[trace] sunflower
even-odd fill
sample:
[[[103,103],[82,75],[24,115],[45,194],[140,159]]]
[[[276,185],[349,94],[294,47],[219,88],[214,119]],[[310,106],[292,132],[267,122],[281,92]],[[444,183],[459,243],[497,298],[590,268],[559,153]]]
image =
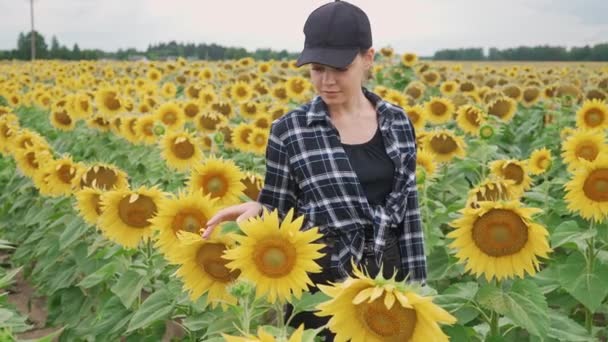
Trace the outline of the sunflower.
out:
[[[269,137],[269,129],[262,129],[257,127],[253,127],[251,132],[249,136],[249,150],[254,153],[258,155],[264,155],[266,151],[266,148]]]
[[[120,94],[116,88],[110,87],[105,87],[97,91],[95,95],[95,99],[97,107],[101,112],[103,114],[110,116],[116,115],[123,110],[123,105],[121,101]]]
[[[424,129],[426,122],[426,113],[424,107],[421,105],[415,105],[413,106],[405,106],[404,109],[405,114],[407,115],[413,125],[415,130],[418,131]]]
[[[204,196],[199,192],[188,193],[180,192],[178,194],[162,200],[158,213],[151,221],[153,228],[160,231],[156,244],[160,251],[166,256],[167,260],[171,261],[173,256],[181,247],[178,238],[178,232],[183,231],[193,233],[197,233],[206,226],[207,220],[214,215],[218,208],[215,200],[212,200],[209,195]]]
[[[384,279],[380,276],[372,279],[354,266],[354,276],[332,286],[318,285],[319,289],[331,298],[327,301],[318,305],[316,316],[330,316],[328,324],[329,329],[336,334],[336,341],[350,341],[354,342],[375,341],[407,342],[416,341],[448,341],[448,337],[441,330],[439,323],[452,324],[456,323],[456,318],[432,302],[432,298],[420,295],[416,287],[398,282],[393,279]]]
[[[216,112],[211,111],[209,112],[204,112],[198,117],[196,121],[196,125],[199,131],[206,133],[213,133],[217,131],[218,127],[227,124],[228,120],[226,117]]]
[[[231,99],[238,103],[246,102],[251,100],[254,94],[254,92],[251,86],[245,82],[239,81],[232,85],[231,89],[230,94]]]
[[[127,174],[123,171],[111,165],[103,164],[96,164],[89,167],[82,173],[82,177],[80,179],[80,187],[83,188],[89,187],[98,188],[102,190],[109,190],[116,189],[116,190],[128,188]]]
[[[163,138],[161,144],[161,154],[168,166],[178,171],[182,171],[186,170],[199,161],[202,156],[201,150],[196,143],[196,138],[192,133],[184,132],[168,132]]]
[[[271,88],[270,93],[274,99],[275,99],[282,103],[287,103],[289,100],[289,98],[286,87],[284,83],[277,83]]]
[[[237,165],[231,160],[226,160],[210,157],[201,164],[196,166],[192,170],[188,184],[192,192],[201,192],[205,195],[209,194],[214,199],[218,199],[218,205],[228,205],[238,203],[240,195],[244,189],[244,185],[239,181],[243,178],[243,174]]]
[[[463,215],[449,224],[456,229],[446,235],[454,240],[449,246],[457,250],[456,256],[462,261],[466,263],[465,270],[479,276],[483,274],[488,281],[495,277],[499,280],[507,278],[518,277],[523,278],[526,272],[530,275],[534,275],[539,268],[539,257],[547,258],[551,249],[548,242],[548,230],[539,224],[532,222],[531,215],[543,211],[535,208],[524,208],[518,201],[500,202],[478,202],[479,208],[466,208],[462,210]]]
[[[200,235],[181,230],[177,235],[179,246],[171,256],[170,263],[180,265],[175,274],[182,280],[184,290],[188,291],[190,299],[195,302],[202,295],[207,294],[207,301],[215,308],[219,302],[224,310],[228,304],[233,305],[237,304],[237,299],[228,292],[228,287],[238,279],[240,272],[231,270],[226,267],[227,261],[222,257],[226,250],[234,246],[234,240],[228,235],[221,235],[218,230],[212,234],[209,239],[202,239]]]
[[[502,93],[506,96],[514,100],[515,101],[519,101],[521,100],[523,96],[523,92],[519,86],[518,85],[514,85],[510,84],[512,85],[505,85],[502,89]]]
[[[319,273],[322,269],[314,260],[323,256],[319,251],[324,245],[311,243],[322,236],[316,227],[305,231],[300,230],[304,219],[303,215],[293,220],[294,210],[290,209],[280,224],[277,210],[270,212],[264,207],[263,217],[256,217],[238,223],[244,235],[235,236],[235,240],[239,243],[238,247],[231,249],[225,253],[225,258],[232,261],[226,265],[233,269],[238,269],[242,272],[242,276],[256,284],[256,295],[257,299],[267,294],[269,302],[274,303],[277,299],[281,302],[289,301],[291,293],[299,299],[303,291],[307,291],[307,285],[313,285],[307,273]]]
[[[550,167],[552,163],[551,151],[543,147],[543,148],[535,150],[531,153],[528,163],[530,169],[530,173],[534,175],[538,175],[543,173],[547,171]]]
[[[232,130],[232,134],[231,138],[233,146],[239,150],[245,152],[250,150],[250,143],[251,145],[250,138],[252,131],[253,133],[254,126],[250,124],[246,123],[240,123]]]
[[[466,207],[475,208],[479,207],[478,203],[484,201],[506,201],[518,199],[519,197],[514,194],[512,188],[514,181],[495,177],[490,177],[468,192]]]
[[[524,192],[530,189],[531,183],[531,179],[528,173],[527,161],[520,161],[512,159],[507,160],[497,160],[490,163],[490,168],[493,174],[501,178],[513,181],[515,183],[511,187],[515,196],[520,196]]]
[[[161,122],[168,128],[173,130],[177,130],[182,129],[185,122],[185,115],[183,110],[177,103],[171,102],[166,102],[159,107],[154,114],[157,120]]]
[[[517,110],[517,102],[509,97],[499,97],[490,103],[487,108],[487,114],[495,116],[499,118],[504,122],[507,122],[511,120],[515,114]]]
[[[75,118],[82,119],[90,117],[93,113],[93,106],[91,102],[91,98],[85,93],[80,93],[75,95],[74,100],[74,109],[75,111],[73,115]]]
[[[423,150],[433,153],[437,162],[450,162],[455,156],[461,157],[465,156],[466,145],[463,139],[449,130],[438,130],[440,131],[428,132],[424,139],[423,146]]]
[[[203,107],[204,108],[205,108],[209,107],[212,103],[217,102],[218,98],[218,97],[214,90],[212,89],[206,88],[208,89],[203,89],[199,92],[199,96],[198,98],[201,103],[202,103]]]
[[[76,204],[76,208],[80,214],[83,219],[90,224],[95,225],[99,218],[102,213],[101,198],[103,191],[97,188],[89,187],[75,192]]]
[[[260,175],[250,172],[246,172],[244,177],[241,180],[241,181],[245,187],[244,194],[251,199],[255,201],[258,197],[260,192],[263,187],[264,180]]]
[[[33,179],[41,169],[47,163],[52,160],[52,155],[51,151],[46,148],[36,146],[35,146],[20,150],[16,150],[13,154],[17,165],[19,169],[23,172],[23,174]]]
[[[273,120],[271,116],[269,114],[265,113],[259,113],[253,122],[253,125],[258,128],[265,129],[269,130]]]
[[[475,136],[479,135],[481,126],[485,123],[487,115],[484,111],[477,107],[472,105],[464,105],[458,108],[456,121],[458,125],[464,132]]]
[[[429,86],[434,87],[438,85],[441,81],[441,75],[437,72],[433,70],[427,70],[421,74],[421,78],[424,83]]]
[[[437,166],[434,160],[435,156],[430,152],[425,150],[419,149],[416,154],[417,174],[417,178],[422,179],[425,177],[431,177],[436,171]],[[419,176],[419,172],[424,170],[424,176]]]
[[[459,84],[454,81],[446,81],[441,84],[440,89],[441,92],[443,96],[451,96],[455,94],[458,90],[458,85]]]
[[[139,116],[130,115],[128,116],[124,116],[123,124],[121,124],[120,132],[121,136],[125,138],[128,141],[132,143],[136,143],[140,140],[136,130],[138,119],[139,121]]]
[[[258,68],[257,69],[260,74],[265,74],[269,73],[272,69],[272,64],[269,62],[262,62],[258,64]]]
[[[586,100],[576,114],[577,127],[584,129],[604,129],[608,128],[608,105],[605,101],[595,100]]]
[[[177,92],[177,88],[175,84],[171,82],[165,82],[160,89],[160,94],[163,98],[168,99],[174,99],[176,96]]]
[[[227,102],[219,102],[217,101],[210,104],[209,107],[211,110],[216,112],[222,115],[228,119],[232,117],[234,113],[234,112],[233,108],[231,104]]]
[[[97,224],[106,238],[127,248],[136,248],[140,240],[151,237],[152,233],[151,219],[157,214],[158,207],[164,195],[161,191],[153,187],[149,188],[141,187],[136,190],[130,190],[124,189],[108,191],[102,194],[101,198],[102,212]]]
[[[149,145],[155,144],[157,142],[157,138],[154,132],[154,128],[156,121],[156,117],[150,114],[149,115],[139,116],[134,128],[138,141],[142,142]]]
[[[426,86],[422,82],[416,81],[411,81],[403,91],[405,94],[410,96],[415,101],[422,99],[426,90]]]
[[[578,212],[581,217],[598,222],[602,222],[608,218],[608,156],[602,155],[593,162],[584,161],[581,166],[577,169],[572,179],[564,185],[567,192],[564,197],[571,212]]]
[[[278,340],[272,335],[265,331],[262,327],[258,327],[258,336],[254,336],[250,335],[246,337],[233,336],[222,333],[225,342],[273,342],[284,341],[282,340]],[[302,342],[304,334],[304,324],[301,324],[293,333],[286,342]]]
[[[46,194],[54,197],[71,195],[72,191],[79,185],[80,178],[84,170],[84,166],[78,163],[73,162],[70,157],[63,157],[59,159],[50,161],[47,165],[42,167],[43,171],[48,174],[46,181],[47,181],[48,185]]]
[[[384,57],[389,58],[393,56],[394,54],[394,49],[391,47],[382,47],[380,50],[380,54]]]
[[[418,56],[414,53],[404,53],[403,55],[402,53],[401,60],[402,64],[407,67],[411,67],[415,65],[418,60]]]
[[[606,145],[604,132],[600,130],[595,129],[593,130],[577,130],[566,140],[562,147],[562,155],[563,161],[568,165],[568,169],[571,173],[579,166],[581,165],[581,160],[594,161],[597,157],[608,153],[608,145]]]
[[[451,100],[445,98],[441,98],[433,97],[425,103],[426,118],[430,122],[434,124],[440,124],[448,122],[451,120],[455,109],[454,105]]]
[[[185,115],[185,118],[189,121],[194,121],[201,112],[201,107],[199,104],[198,100],[190,100],[184,104],[183,107],[183,111]]]
[[[302,100],[305,98],[312,86],[308,80],[300,76],[294,76],[288,78],[285,83],[285,87],[287,92],[287,96],[291,99],[296,100]]]
[[[522,93],[522,104],[526,107],[531,107],[538,102],[541,98],[541,91],[538,87],[534,86],[530,86],[525,88]]]
[[[248,102],[244,102],[240,104],[239,109],[240,116],[245,118],[248,119],[253,119],[257,116],[256,115],[260,113],[261,109],[261,107],[259,103],[250,101]]]

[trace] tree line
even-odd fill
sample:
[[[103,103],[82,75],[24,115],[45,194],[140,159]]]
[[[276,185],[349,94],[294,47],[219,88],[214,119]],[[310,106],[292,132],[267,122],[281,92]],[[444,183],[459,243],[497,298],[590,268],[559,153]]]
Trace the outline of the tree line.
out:
[[[246,57],[251,57],[257,60],[272,60],[293,59],[297,58],[298,54],[286,50],[258,49],[251,51],[237,47],[227,47],[216,44],[195,43],[183,43],[174,41],[149,45],[146,50],[140,51],[134,48],[120,49],[115,52],[109,52],[98,49],[80,49],[79,45],[75,44],[70,48],[60,43],[56,36],[52,36],[49,47],[44,36],[35,30],[34,33],[37,59],[84,60],[110,59],[125,60],[146,58],[152,60],[170,59],[179,57],[208,60],[215,60],[238,59]],[[431,59],[438,60],[473,60],[480,61],[484,60],[497,61],[505,60],[516,61],[608,61],[608,42],[592,46],[574,47],[568,49],[564,47],[547,45],[530,47],[524,46],[504,49],[490,48],[486,54],[483,48],[444,49],[436,52]],[[31,32],[18,34],[16,49],[0,51],[0,59],[8,59],[27,60],[31,59]]]
[[[109,52],[98,49],[80,49],[77,43],[70,48],[60,43],[56,36],[52,36],[50,47],[41,33],[34,31],[35,55],[36,59],[88,60],[107,59],[125,60],[146,58],[153,60],[160,60],[180,57],[197,59],[214,60],[237,59],[249,57],[259,60],[277,60],[297,58],[297,53],[289,52],[285,50],[276,51],[271,49],[257,49],[251,52],[243,48],[227,47],[216,44],[207,44],[181,43],[173,41],[148,46],[146,50],[141,51],[134,48],[120,49],[115,52]],[[0,51],[0,59],[31,60],[31,32],[19,34],[16,49]]]
[[[491,47],[486,55],[483,48],[442,49],[438,51],[434,54],[433,59],[438,60],[475,60],[479,61],[483,60],[498,61],[608,61],[608,43],[602,43],[591,46],[587,45],[582,47],[573,47],[569,49],[559,46],[550,46],[546,45],[530,47],[522,46],[514,48],[500,49]]]

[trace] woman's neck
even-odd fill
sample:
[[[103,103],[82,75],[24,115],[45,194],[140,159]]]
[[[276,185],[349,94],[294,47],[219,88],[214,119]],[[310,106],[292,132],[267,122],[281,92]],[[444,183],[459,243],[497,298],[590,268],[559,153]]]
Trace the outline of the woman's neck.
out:
[[[340,104],[328,105],[329,113],[332,118],[339,119],[349,117],[359,117],[367,112],[368,107],[371,105],[365,96],[362,90],[356,94],[357,95]]]

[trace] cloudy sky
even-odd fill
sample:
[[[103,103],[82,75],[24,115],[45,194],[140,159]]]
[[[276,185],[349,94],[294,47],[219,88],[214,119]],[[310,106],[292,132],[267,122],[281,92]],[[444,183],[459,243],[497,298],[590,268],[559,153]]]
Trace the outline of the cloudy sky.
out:
[[[304,39],[302,28],[308,14],[328,0],[72,0],[35,0],[36,28],[49,40],[55,34],[61,43],[70,47],[77,42],[81,48],[99,48],[109,51],[131,47],[145,49],[149,43],[175,41],[202,43],[215,43],[227,46],[241,46],[251,50],[258,48],[286,49],[295,52],[301,49]],[[608,41],[608,0],[354,0],[350,1],[365,10],[370,18],[376,48],[390,45],[398,52],[411,51],[424,55],[432,55],[437,49],[467,47],[501,48],[529,45],[549,44],[569,47]],[[29,0],[0,0],[0,50],[15,48],[18,32],[30,30]]]

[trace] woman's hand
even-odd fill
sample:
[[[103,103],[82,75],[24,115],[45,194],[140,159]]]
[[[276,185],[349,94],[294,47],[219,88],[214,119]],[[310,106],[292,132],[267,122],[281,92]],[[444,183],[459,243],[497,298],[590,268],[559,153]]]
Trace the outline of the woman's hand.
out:
[[[208,221],[205,229],[202,233],[202,238],[207,239],[213,231],[218,224],[225,221],[234,221],[239,222],[261,214],[263,206],[259,203],[254,201],[244,203],[228,207],[219,211],[212,217]]]

